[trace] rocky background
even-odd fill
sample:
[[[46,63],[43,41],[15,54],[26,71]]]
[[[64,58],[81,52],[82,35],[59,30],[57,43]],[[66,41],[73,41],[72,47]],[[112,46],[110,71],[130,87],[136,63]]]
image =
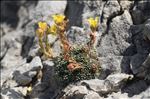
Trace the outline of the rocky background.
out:
[[[65,0],[55,1],[29,1],[25,0],[19,1],[9,1],[1,1],[1,25],[0,29],[1,31],[0,38],[1,42],[0,46],[1,50],[0,52],[1,70],[1,99],[34,99],[32,98],[41,99],[150,99],[150,0],[101,0],[85,1],[78,0],[74,1],[70,0],[66,1]],[[73,43],[78,43],[86,41],[85,34],[87,32],[85,19],[89,17],[99,16],[100,23],[97,35],[97,40],[96,47],[102,69],[100,77],[98,79],[86,80],[73,84],[71,84],[63,88],[59,86],[59,82],[55,80],[54,73],[54,65],[53,61],[49,60],[42,60],[38,52],[39,47],[38,44],[37,39],[35,36],[35,23],[42,20],[46,21],[51,25],[51,14],[61,13],[64,14],[68,17],[70,21],[69,28],[67,32],[69,41]],[[59,40],[55,37],[49,35],[49,42],[53,43],[53,48],[56,56],[60,54]],[[33,85],[32,93],[28,94],[27,90],[29,85]],[[42,72],[42,79],[37,79],[37,76]],[[86,27],[83,28],[82,25]]]

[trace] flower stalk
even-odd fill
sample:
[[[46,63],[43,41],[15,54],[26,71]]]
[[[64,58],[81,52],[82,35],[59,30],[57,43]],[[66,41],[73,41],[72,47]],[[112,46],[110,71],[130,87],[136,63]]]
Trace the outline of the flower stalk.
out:
[[[48,35],[49,31],[48,31],[50,27],[48,26],[46,22],[38,22],[38,29],[36,30],[36,34],[39,40],[39,45],[43,54],[44,54],[46,58],[52,58],[53,57],[53,53],[49,43],[48,40]],[[44,36],[46,36],[45,39],[44,38]],[[44,44],[43,42],[44,41]]]
[[[91,47],[89,48],[94,47],[94,44],[96,40],[96,31],[98,27],[98,17],[94,18],[96,19],[92,18],[87,19],[88,22],[90,26],[91,31],[90,36],[90,42],[88,42],[88,46]]]
[[[65,19],[65,17],[66,16],[57,14],[52,16],[57,28],[57,32],[60,40],[61,41],[61,45],[63,56],[64,54],[64,59],[69,62],[69,65],[67,66],[68,70],[72,72],[73,71],[76,69],[80,68],[80,64],[75,61],[69,54],[71,50],[72,49],[66,36],[65,33],[67,26],[67,25],[69,21],[70,20]]]

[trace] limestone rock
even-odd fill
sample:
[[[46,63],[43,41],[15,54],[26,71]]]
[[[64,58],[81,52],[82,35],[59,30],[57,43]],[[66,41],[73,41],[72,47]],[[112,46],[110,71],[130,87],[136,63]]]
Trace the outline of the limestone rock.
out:
[[[89,94],[86,95],[82,98],[85,99],[99,99],[103,97],[100,97],[98,93],[91,91],[90,90]]]
[[[113,73],[129,73],[127,74],[131,73],[130,66],[130,56],[123,56],[125,57],[121,56],[108,56],[106,57],[99,57],[99,60],[101,64],[101,69],[102,67],[101,73],[99,79],[104,79],[109,75]]]
[[[99,56],[104,57],[102,56],[117,55],[133,55],[134,53],[134,49],[135,49],[130,42],[131,38],[131,33],[129,33],[130,26],[133,24],[132,21],[131,17],[128,11],[124,11],[124,13],[123,14],[112,19],[112,22],[110,24],[109,31],[105,34],[100,38],[98,43],[97,48],[99,55]]]
[[[84,86],[69,86],[65,88],[64,91],[65,93],[62,98],[69,99],[73,99],[71,98],[78,99],[83,99],[83,98],[87,93],[88,95],[88,89]]]
[[[150,12],[149,14],[150,5],[149,7],[150,3],[149,0],[142,0],[138,2],[137,3],[133,8],[131,11],[132,17],[133,15],[133,20],[134,24],[140,24],[144,22],[150,17]]]
[[[31,64],[25,64],[17,68],[16,69],[13,73],[13,79],[20,85],[24,85],[29,84],[32,80],[32,78],[36,76],[39,71],[43,68],[43,66],[41,62],[41,59],[37,56],[34,58],[33,59],[30,63]]]
[[[109,75],[106,79],[106,81],[109,81],[112,85],[112,89],[110,90],[116,91],[120,89],[118,88],[122,88],[129,79],[130,81],[133,77],[133,75],[124,74],[122,73],[117,73],[119,74],[115,74]]]
[[[138,72],[138,70],[146,58],[147,55],[139,54],[135,54],[137,55],[132,56],[130,64],[131,65],[131,69],[133,73],[133,74],[137,74]]]
[[[83,29],[83,28],[78,27],[74,26],[72,26],[70,30],[69,30],[67,34],[69,35],[67,35],[69,39],[69,42],[72,44],[76,44],[81,45],[81,44],[85,45],[88,41],[88,34],[90,33],[86,33]]]
[[[95,79],[91,80],[87,80],[81,81],[81,85],[83,85],[88,86],[86,87],[91,89],[89,90],[92,90],[100,94],[101,95],[105,95],[112,92],[120,90],[118,89],[122,87],[123,87],[127,81],[128,80],[133,78],[133,77],[132,75],[122,74],[119,73],[117,74],[110,75],[104,80]]]
[[[150,42],[150,31],[149,33],[150,29],[150,19],[149,19],[144,23],[143,30],[143,35],[146,41],[147,38]]]
[[[139,77],[145,78],[149,80],[150,80],[150,72],[148,71],[150,68],[150,53],[145,60],[140,66],[137,70],[137,74],[135,74]]]
[[[111,86],[109,82],[105,82],[104,80],[94,79],[90,80],[86,80],[81,82],[81,85],[85,85],[89,88],[91,89],[89,90],[92,90],[100,94],[109,94],[107,93],[111,92]]]

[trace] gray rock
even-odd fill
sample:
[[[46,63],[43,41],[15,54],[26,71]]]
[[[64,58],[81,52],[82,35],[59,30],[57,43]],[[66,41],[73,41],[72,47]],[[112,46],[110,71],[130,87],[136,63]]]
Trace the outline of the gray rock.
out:
[[[61,98],[70,99],[74,98],[75,99],[83,99],[84,96],[88,94],[88,89],[84,86],[78,86],[72,85],[71,87],[71,85],[67,87],[63,90],[65,93]]]
[[[119,3],[120,1],[120,5],[124,11],[125,10],[127,9],[128,11],[131,7],[132,6],[133,6],[134,1],[130,1],[128,0],[124,1],[120,0]]]
[[[147,56],[148,55],[140,54],[134,54],[136,55],[132,56],[130,64],[132,72],[134,73],[132,74],[137,74],[139,72],[139,68],[140,68],[142,64],[145,60]]]
[[[58,82],[55,76],[54,68],[54,64],[53,61],[49,60],[45,60],[47,61],[43,61],[43,71],[42,69],[43,74],[42,79],[37,81],[35,85],[34,84],[33,89],[31,93],[30,92],[30,97],[33,98],[38,98],[43,99],[47,98],[45,99],[49,98],[48,99],[56,96],[60,89],[59,83]]]
[[[124,99],[122,98],[129,99],[148,99],[150,97],[149,93],[150,91],[150,87],[148,88],[144,91],[140,93],[133,96],[129,96],[128,93],[120,92],[120,91],[116,93],[116,92],[111,93],[113,94],[108,95],[108,97],[103,99]],[[134,93],[132,91],[134,90],[131,89],[131,93]],[[135,85],[135,87],[136,87],[136,86]]]
[[[101,99],[103,97],[100,97],[98,93],[92,91],[91,90],[88,94],[83,97],[83,99]]]
[[[117,55],[117,56],[124,55],[129,56],[133,54],[134,54],[134,48],[131,44],[130,42],[131,38],[131,34],[129,32],[130,27],[132,24],[132,20],[130,15],[128,11],[125,10],[123,14],[112,19],[112,23],[111,21],[110,26],[108,32],[107,32],[102,36],[100,38],[97,46],[97,50],[99,54],[99,56],[104,57],[104,56]]]
[[[124,93],[128,93],[128,96],[132,97],[132,96],[140,94],[142,91],[144,93],[144,91],[146,91],[147,88],[149,91],[148,86],[147,84],[144,80],[140,80],[138,81],[134,81],[130,84],[126,85],[126,87],[122,89],[123,94]],[[146,94],[148,91],[146,92],[145,93]],[[141,96],[143,95],[138,95]],[[149,97],[149,94],[148,95]]]
[[[131,73],[130,66],[130,56],[109,56],[105,57],[99,57],[99,60],[101,64],[100,67],[101,65],[101,70],[99,79],[104,79],[109,75],[113,73]]]
[[[143,32],[142,30],[144,38],[149,40],[150,42],[150,31],[149,33],[150,29],[150,19],[148,19],[144,24],[143,28]]]
[[[30,98],[37,98],[44,97],[44,96],[48,97],[50,97],[50,96],[45,96],[48,95],[46,94],[49,92],[49,95],[50,95],[50,91],[48,91],[49,89],[50,89],[48,84],[47,83],[39,82],[35,85],[34,86],[32,89],[32,92],[30,94]],[[43,99],[45,98],[41,98]]]
[[[27,88],[28,87],[13,87],[15,88],[11,88],[3,90],[2,89],[1,98],[4,99],[24,99],[24,96],[26,96]]]
[[[131,30],[133,38],[133,42],[136,48],[136,52],[140,54],[145,54],[143,55],[147,54],[145,55],[149,54],[150,50],[150,46],[149,48],[150,44],[147,40],[143,40],[146,38],[143,38],[144,33],[142,32],[143,30],[143,24],[141,25],[131,26]],[[139,29],[136,29],[137,28]]]
[[[123,74],[124,73],[119,73],[117,74],[113,74],[108,76],[105,80],[105,81],[109,81],[112,85],[112,89],[110,90],[116,91],[123,87],[127,81],[132,79],[133,77],[133,75]]]
[[[74,26],[82,26],[82,24],[84,24],[87,18],[91,17],[100,16],[100,15],[102,12],[103,7],[105,2],[102,2],[102,0],[98,0],[94,1],[69,1],[67,2],[67,6],[66,17],[67,15],[70,21],[69,23],[69,27]],[[76,17],[77,16],[79,17]]]
[[[13,74],[13,78],[18,84],[19,85],[25,85],[29,84],[32,80],[33,79],[29,77],[21,74],[19,71],[15,71]]]
[[[5,53],[5,55],[2,60],[1,62],[1,66],[5,68],[9,68],[9,67],[17,65],[22,63],[23,61],[21,60],[23,60],[21,56],[20,57],[21,53],[22,49],[21,49],[22,47],[21,42],[24,40],[21,40],[22,31],[20,30],[16,31],[12,31],[8,33],[1,38],[2,39],[2,43],[1,48],[2,46],[4,51],[3,54]],[[13,38],[12,36],[13,34]]]
[[[53,57],[59,56],[61,52],[61,48],[60,45],[61,43],[59,38],[57,37],[59,36],[49,35],[48,36],[49,41],[48,42],[52,45]]]
[[[43,67],[40,57],[37,56],[34,58],[33,59],[30,64],[30,66],[32,67],[32,71],[35,67],[35,70],[39,68],[43,68]]]
[[[55,76],[54,68],[54,64],[53,61],[47,60],[45,61],[43,61],[43,76],[42,80],[45,82],[48,82],[50,85],[53,91],[55,88],[56,86],[57,88],[56,82],[54,81],[56,81],[54,76]],[[53,88],[54,88],[54,89],[53,90]]]
[[[110,75],[104,80],[95,79],[91,80],[87,80],[81,81],[81,85],[84,85],[88,87],[86,88],[90,88],[89,89],[94,91],[100,94],[101,95],[105,95],[112,92],[117,91],[124,86],[128,79],[132,79],[133,77],[132,75],[122,74],[119,73],[117,74]]]
[[[111,94],[107,96],[109,97],[103,99],[130,99],[130,96],[129,98],[127,94],[128,93],[116,92],[118,93],[114,92]],[[131,98],[132,99],[134,97]],[[136,99],[136,98],[135,97],[135,99]]]
[[[34,58],[33,59],[30,63],[31,64],[25,64],[21,66],[18,67],[18,69],[17,67],[13,73],[13,79],[20,85],[25,85],[29,84],[32,80],[32,78],[36,76],[39,71],[43,68],[43,65],[42,65],[40,57],[37,56]]]
[[[89,37],[89,33],[87,33],[83,30],[84,29],[76,26],[72,26],[70,30],[69,30],[67,34],[69,34],[67,36],[69,40],[70,43],[73,44],[81,45],[82,43],[83,45],[87,44],[87,43],[89,39],[88,35]]]
[[[67,8],[68,12],[67,10],[66,15],[68,17],[69,21],[69,26],[81,26],[82,22],[82,16],[85,4],[84,6],[84,3],[80,3],[76,1],[68,1],[67,4],[68,7]],[[77,16],[79,17],[76,17]]]
[[[36,36],[33,41],[33,43],[31,47],[28,51],[27,56],[27,60],[30,61],[36,56],[41,56],[40,50],[39,52],[40,47],[38,43],[38,38]],[[26,44],[28,44],[27,42]]]
[[[91,89],[89,90],[92,90],[102,95],[105,94],[109,94],[107,93],[111,92],[111,86],[109,81],[106,81],[106,82],[103,80],[95,79],[91,79],[93,80],[85,80],[81,82],[81,86],[82,85],[88,86],[86,87]]]
[[[150,12],[149,14],[150,5],[149,7],[150,3],[149,0],[142,0],[138,2],[137,2],[131,11],[131,12],[133,19],[134,24],[140,24],[144,22],[150,17]]]
[[[0,49],[1,47],[0,57],[1,61],[3,59],[7,52],[8,48],[6,44],[6,42],[4,42],[2,38],[0,38],[1,40]],[[2,64],[2,63],[1,62],[1,64]],[[1,67],[2,67],[2,66],[1,65]]]
[[[59,13],[59,14],[63,14],[65,10],[67,2],[65,1],[39,1],[34,11],[33,9],[30,15],[30,17],[34,20],[36,21],[34,22],[41,21],[45,21],[49,23],[51,23],[52,19],[51,15]]]
[[[108,18],[117,13],[120,11],[120,6],[118,2],[119,1],[108,1],[108,3],[107,1],[103,10],[104,14],[103,17],[104,15],[104,17],[105,22]]]
[[[146,79],[150,80],[150,74],[149,70],[150,68],[150,53],[145,60],[139,67],[137,70],[138,71],[136,75],[139,77],[146,78]]]

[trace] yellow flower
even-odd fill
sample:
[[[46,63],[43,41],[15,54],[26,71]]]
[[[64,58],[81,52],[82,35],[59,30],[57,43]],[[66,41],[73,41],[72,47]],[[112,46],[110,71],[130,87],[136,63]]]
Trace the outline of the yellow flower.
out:
[[[94,18],[96,19],[92,18],[89,18],[88,21],[90,25],[91,28],[96,29],[98,26],[98,17]]]
[[[38,24],[39,28],[43,30],[45,32],[46,31],[48,26],[46,22],[38,22]]]
[[[36,35],[39,37],[43,37],[44,33],[44,31],[40,28],[39,27],[36,31]]]
[[[53,25],[52,26],[48,28],[48,33],[55,35],[56,35],[57,31],[57,28],[55,24]]]
[[[31,92],[32,91],[32,87],[30,85],[27,89],[27,92]]]
[[[60,14],[56,14],[52,16],[54,21],[56,24],[60,24],[64,21],[65,17],[65,16]]]

